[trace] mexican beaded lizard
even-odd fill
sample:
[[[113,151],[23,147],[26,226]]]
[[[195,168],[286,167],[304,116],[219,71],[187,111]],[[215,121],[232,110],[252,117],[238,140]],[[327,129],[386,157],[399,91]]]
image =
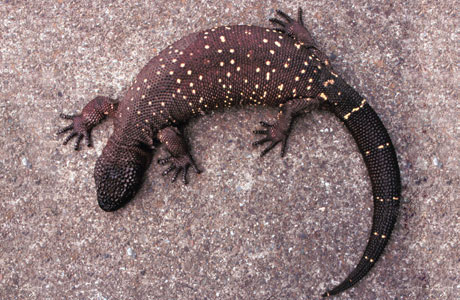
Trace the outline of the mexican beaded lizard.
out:
[[[221,108],[249,105],[280,107],[277,120],[273,125],[262,122],[263,129],[253,132],[265,136],[253,145],[269,144],[262,156],[281,142],[283,155],[293,118],[300,113],[323,107],[333,112],[349,129],[357,144],[366,164],[372,184],[374,203],[373,224],[369,240],[363,255],[358,264],[343,282],[322,295],[327,296],[339,293],[351,287],[367,274],[383,252],[394,226],[398,212],[401,186],[399,169],[394,147],[382,122],[367,102],[332,69],[328,57],[318,49],[309,32],[303,25],[301,9],[297,22],[281,11],[277,11],[281,19],[269,19],[280,28],[274,29],[240,25],[220,27],[192,34],[174,43],[151,60],[141,71],[119,104],[108,97],[98,96],[86,105],[81,114],[73,116],[60,114],[63,118],[72,120],[72,124],[62,129],[58,133],[71,132],[64,143],[77,136],[75,147],[77,151],[84,136],[89,147],[91,144],[90,134],[93,127],[109,116],[115,117],[115,129],[96,164],[94,174],[99,206],[106,211],[113,211],[121,207],[133,198],[140,186],[143,175],[150,164],[156,143],[164,144],[171,155],[167,158],[159,160],[160,164],[170,163],[164,174],[174,171],[173,182],[182,171],[184,183],[190,166],[199,173],[178,127],[193,117]]]

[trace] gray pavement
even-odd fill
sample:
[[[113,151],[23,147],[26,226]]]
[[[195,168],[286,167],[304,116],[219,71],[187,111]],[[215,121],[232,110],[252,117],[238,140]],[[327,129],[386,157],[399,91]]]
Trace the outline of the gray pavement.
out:
[[[418,0],[414,1],[227,1],[79,1],[59,0],[15,1],[0,1],[0,299],[318,299],[321,293],[344,278],[360,258],[369,234],[372,212],[371,188],[364,164],[353,140],[342,124],[328,112],[316,112],[295,122],[285,159],[279,159],[278,150],[261,159],[250,144],[254,139],[252,132],[260,120],[272,121],[277,111],[268,109],[249,109],[215,113],[193,121],[187,131],[196,161],[204,171],[201,175],[190,174],[190,185],[172,184],[161,175],[162,168],[154,163],[148,172],[144,184],[134,201],[115,213],[102,212],[97,206],[92,172],[95,162],[111,132],[111,121],[99,126],[93,132],[94,148],[74,152],[71,145],[64,146],[54,132],[67,123],[58,118],[59,112],[76,113],[95,95],[120,97],[138,72],[149,59],[172,42],[189,33],[218,25],[235,24],[269,25],[267,20],[279,8],[293,15],[300,4],[304,9],[305,22],[322,48],[331,56],[336,70],[367,99],[381,117],[394,142],[400,163],[404,198],[398,223],[383,258],[362,282],[342,295],[340,299],[460,299],[460,91],[460,26],[459,1]],[[154,159],[166,154],[161,149]]]

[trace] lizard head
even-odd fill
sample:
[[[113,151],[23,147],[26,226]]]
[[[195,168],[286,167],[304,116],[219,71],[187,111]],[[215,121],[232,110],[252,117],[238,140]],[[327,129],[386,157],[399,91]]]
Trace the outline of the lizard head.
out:
[[[140,187],[145,170],[148,168],[152,157],[152,150],[146,147],[132,146],[122,146],[114,143],[109,141],[103,150],[102,154],[97,160],[94,172],[94,177],[97,189],[97,197],[99,206],[105,211],[113,211],[118,209],[124,205],[132,199]]]

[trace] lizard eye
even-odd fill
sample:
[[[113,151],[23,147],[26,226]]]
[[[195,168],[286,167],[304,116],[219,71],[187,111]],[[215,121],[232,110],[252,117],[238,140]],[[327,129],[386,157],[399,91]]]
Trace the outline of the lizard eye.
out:
[[[94,171],[94,177],[97,189],[97,198],[99,206],[105,211],[114,211],[122,207],[132,199],[140,187],[144,173],[150,162],[152,154],[136,148],[132,149],[117,147],[112,144],[107,144],[103,151],[102,155],[98,159]]]

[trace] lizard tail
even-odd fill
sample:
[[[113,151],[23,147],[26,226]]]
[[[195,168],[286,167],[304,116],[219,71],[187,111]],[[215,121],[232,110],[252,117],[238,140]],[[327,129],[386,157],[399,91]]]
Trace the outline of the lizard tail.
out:
[[[369,240],[362,257],[352,272],[337,286],[321,295],[325,297],[337,294],[353,286],[369,272],[381,255],[389,239],[398,215],[401,189],[400,174],[396,154],[388,133],[383,124],[375,112],[359,94],[352,87],[346,86],[344,93],[344,100],[335,102],[332,106],[333,113],[344,122],[354,138],[364,159],[372,184],[374,208],[372,228]]]

